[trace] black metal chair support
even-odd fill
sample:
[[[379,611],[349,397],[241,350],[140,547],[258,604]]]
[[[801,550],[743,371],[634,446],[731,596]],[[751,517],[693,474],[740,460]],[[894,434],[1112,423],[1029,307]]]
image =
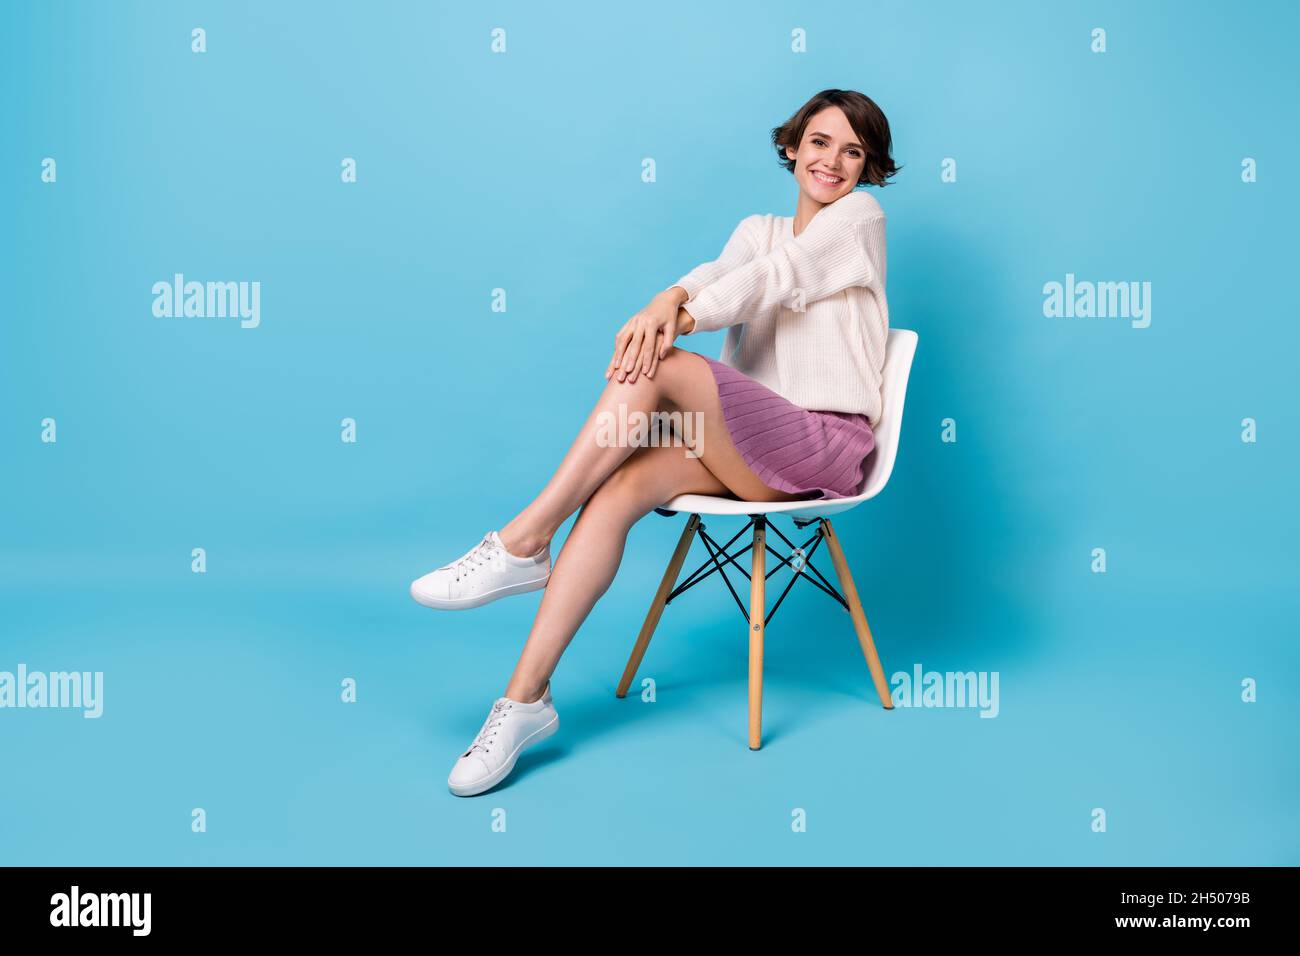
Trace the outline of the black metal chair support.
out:
[[[792,552],[784,556],[769,544],[765,544],[765,550],[780,560],[763,576],[767,580],[783,567],[791,568],[791,577],[764,619],[764,626],[769,623],[797,580],[802,578],[838,602],[845,611],[849,611],[848,601],[811,561],[812,556],[824,540],[823,528],[818,521],[793,519],[796,526],[801,529],[813,524],[817,525],[816,532],[801,545],[796,546],[771,521],[768,515],[750,515],[748,523],[724,544],[720,544],[706,532],[706,526],[701,522],[696,531],[710,557],[671,590],[664,604],[670,604],[675,598],[715,573],[719,573],[747,624],[750,620],[749,611],[726,572],[726,565],[730,564],[748,580],[751,573],[736,560],[754,548],[753,538],[736,552],[729,550],[745,533],[760,526],[771,529]],[[656,508],[656,513],[672,518],[678,513]]]

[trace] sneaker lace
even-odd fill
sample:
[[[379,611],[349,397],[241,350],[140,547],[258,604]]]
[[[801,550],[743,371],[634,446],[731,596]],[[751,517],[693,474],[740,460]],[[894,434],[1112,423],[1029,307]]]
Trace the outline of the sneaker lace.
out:
[[[444,567],[454,573],[455,580],[459,581],[463,575],[470,573],[480,565],[499,559],[499,551],[489,534],[467,554]]]
[[[509,701],[503,698],[496,701],[486,721],[471,745],[466,752],[466,756],[477,750],[481,750],[485,753],[489,752],[499,726],[510,709],[511,705]]]

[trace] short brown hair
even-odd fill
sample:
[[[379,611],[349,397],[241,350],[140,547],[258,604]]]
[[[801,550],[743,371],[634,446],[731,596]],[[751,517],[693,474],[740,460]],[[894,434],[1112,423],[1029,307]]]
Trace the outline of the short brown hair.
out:
[[[890,155],[892,143],[888,121],[876,103],[862,93],[850,90],[828,89],[816,94],[782,125],[772,130],[772,139],[781,164],[793,174],[796,162],[785,155],[786,146],[797,151],[809,121],[812,117],[828,107],[835,106],[842,110],[850,125],[863,142],[866,154],[863,172],[856,185],[873,185],[882,187],[888,184],[887,179],[903,167],[896,165]]]

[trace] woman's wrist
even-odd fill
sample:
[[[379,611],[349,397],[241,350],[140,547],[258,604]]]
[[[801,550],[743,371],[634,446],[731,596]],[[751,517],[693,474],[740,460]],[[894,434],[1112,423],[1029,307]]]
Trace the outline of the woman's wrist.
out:
[[[677,329],[679,335],[688,335],[694,332],[696,323],[694,317],[683,307],[679,306],[677,310]]]
[[[685,289],[678,285],[674,285],[663,291],[659,295],[672,303],[674,306],[679,307],[685,303],[689,298],[689,294]]]

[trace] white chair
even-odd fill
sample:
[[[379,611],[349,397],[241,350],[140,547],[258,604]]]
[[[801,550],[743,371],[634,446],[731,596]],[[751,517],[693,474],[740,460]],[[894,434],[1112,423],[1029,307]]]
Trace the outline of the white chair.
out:
[[[749,637],[749,747],[755,751],[761,747],[761,724],[764,629],[796,580],[803,578],[840,603],[851,616],[879,698],[886,709],[893,709],[890,691],[844,553],[827,517],[850,509],[882,492],[890,476],[897,455],[907,384],[919,336],[913,330],[891,329],[888,334],[882,384],[882,412],[874,431],[875,445],[867,460],[867,467],[860,493],[854,497],[783,502],[753,502],[730,498],[689,494],[677,496],[655,511],[668,517],[687,512],[689,518],[639,634],[615,694],[625,697],[667,603],[715,572],[720,573],[747,622]],[[700,515],[749,516],[749,523],[723,545],[708,536]],[[797,548],[768,518],[776,513],[792,518],[798,529],[816,523],[816,533]],[[674,586],[697,532],[709,553],[709,559],[680,584]],[[824,539],[827,544],[843,595],[811,564],[811,557]],[[788,564],[793,574],[770,611],[766,611],[765,585],[768,578]],[[750,581],[750,602],[747,610],[726,572],[727,563],[745,575]],[[792,550],[784,556],[767,544],[768,527]],[[727,550],[752,528],[752,540],[737,552]],[[747,572],[737,559],[752,550],[751,568]],[[782,560],[769,571],[765,570],[767,552]]]

